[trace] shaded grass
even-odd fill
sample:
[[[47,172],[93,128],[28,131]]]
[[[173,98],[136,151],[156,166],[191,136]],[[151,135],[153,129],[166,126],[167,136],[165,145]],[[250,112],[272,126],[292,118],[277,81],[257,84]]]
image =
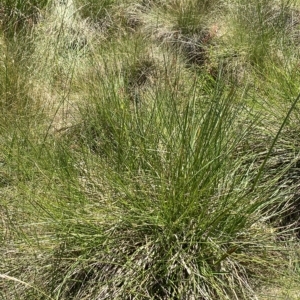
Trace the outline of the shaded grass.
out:
[[[18,35],[25,35],[30,33],[35,23],[37,23],[40,16],[40,11],[46,7],[47,7],[49,1],[47,0],[30,1],[8,0],[4,0],[0,5],[0,10],[1,22],[0,24],[1,28],[4,32],[6,37],[10,39]]]

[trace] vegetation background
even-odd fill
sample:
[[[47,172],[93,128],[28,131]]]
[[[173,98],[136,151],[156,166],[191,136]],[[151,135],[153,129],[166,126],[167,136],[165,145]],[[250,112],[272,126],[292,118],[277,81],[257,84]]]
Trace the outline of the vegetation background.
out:
[[[0,0],[0,164],[0,299],[7,299],[231,299],[300,299],[299,227],[300,141],[300,55],[300,4],[297,0],[50,0]]]

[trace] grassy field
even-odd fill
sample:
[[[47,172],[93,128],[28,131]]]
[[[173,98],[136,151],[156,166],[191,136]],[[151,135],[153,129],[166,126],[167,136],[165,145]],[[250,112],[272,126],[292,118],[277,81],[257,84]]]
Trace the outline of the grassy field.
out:
[[[0,5],[0,289],[0,300],[127,299],[221,300],[260,299],[300,300],[300,191],[300,51],[300,2],[295,0],[76,0],[1,0]]]

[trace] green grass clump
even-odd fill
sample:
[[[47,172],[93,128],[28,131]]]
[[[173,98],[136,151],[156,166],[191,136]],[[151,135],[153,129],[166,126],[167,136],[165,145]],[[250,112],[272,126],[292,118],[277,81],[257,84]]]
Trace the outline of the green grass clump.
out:
[[[0,14],[16,7],[27,19],[39,11],[44,19],[36,18],[29,32],[14,28],[16,20],[10,19],[2,27],[0,69],[0,221],[1,227],[0,296],[5,299],[267,299],[271,297],[297,299],[299,280],[299,202],[298,198],[300,141],[298,137],[299,107],[297,32],[298,4],[290,1],[221,1],[183,2],[157,1],[51,2],[27,3],[8,2]]]
[[[1,28],[5,33],[7,37],[12,37],[21,32],[27,33],[31,30],[34,25],[38,20],[40,16],[40,11],[45,8],[48,4],[49,0],[20,1],[22,0],[4,0],[0,5],[0,15],[2,20],[0,24]]]
[[[80,14],[81,14],[83,18],[90,18],[94,21],[97,22],[99,21],[107,15],[109,9],[114,3],[119,1],[111,0],[107,0],[99,2],[100,1],[95,1],[77,0],[76,3],[77,6],[80,7]]]

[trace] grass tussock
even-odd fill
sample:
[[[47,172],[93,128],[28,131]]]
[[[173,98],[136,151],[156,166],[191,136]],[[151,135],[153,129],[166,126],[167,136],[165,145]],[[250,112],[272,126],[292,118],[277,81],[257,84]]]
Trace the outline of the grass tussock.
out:
[[[1,227],[0,296],[4,299],[269,299],[297,299],[299,295],[299,161],[300,141],[297,133],[299,124],[299,57],[298,44],[300,7],[297,1],[281,0],[219,1],[48,1],[26,2],[10,0],[0,4],[0,111],[0,221]]]

